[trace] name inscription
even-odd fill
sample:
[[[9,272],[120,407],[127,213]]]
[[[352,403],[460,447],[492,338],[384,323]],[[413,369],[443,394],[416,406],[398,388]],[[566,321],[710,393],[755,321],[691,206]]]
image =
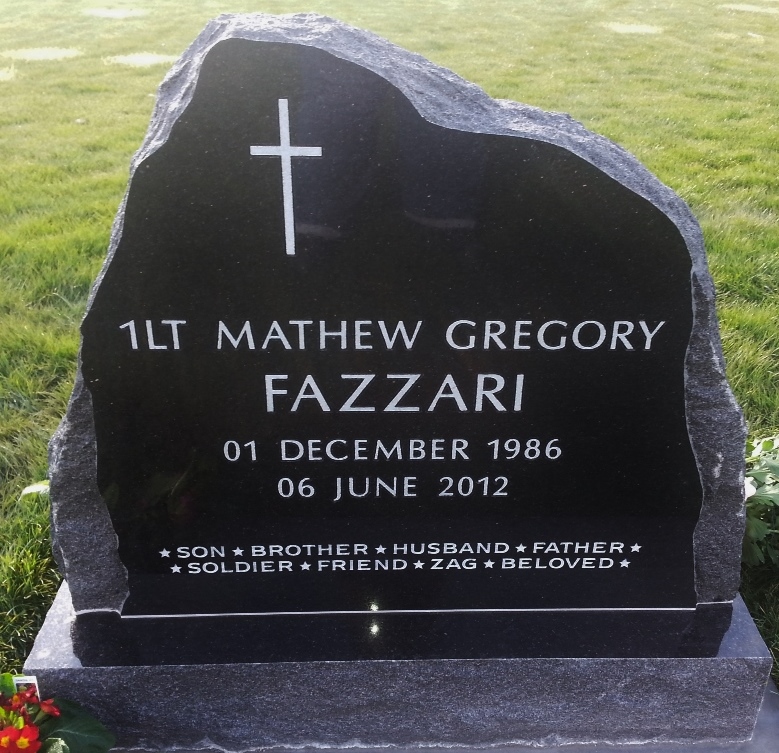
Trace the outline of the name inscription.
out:
[[[618,320],[607,322],[589,320],[573,323],[555,319],[542,322],[489,320],[478,322],[468,319],[460,319],[448,324],[442,338],[449,348],[456,350],[530,350],[536,348],[553,351],[572,347],[582,351],[604,348],[611,350],[651,350],[653,338],[667,322]],[[424,321],[388,323],[384,320],[362,320],[329,322],[325,320],[299,319],[282,323],[276,320],[261,326],[248,320],[236,325],[218,321],[214,342],[217,350],[233,348],[238,349],[269,351],[273,349],[294,350],[363,350],[404,348],[411,351],[423,327]],[[128,331],[130,347],[134,350],[182,350],[181,328],[187,325],[187,320],[179,319],[134,319],[119,325],[119,329]]]

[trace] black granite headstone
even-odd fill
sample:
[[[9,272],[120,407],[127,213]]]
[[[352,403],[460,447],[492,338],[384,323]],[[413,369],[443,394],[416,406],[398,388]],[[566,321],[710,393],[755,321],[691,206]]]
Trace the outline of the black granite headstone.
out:
[[[231,37],[205,50],[184,88],[175,69],[136,165],[109,258],[83,325],[82,374],[93,407],[97,485],[116,535],[127,587],[116,612],[81,610],[77,634],[87,662],[189,663],[198,661],[526,656],[676,656],[713,654],[729,621],[730,599],[705,596],[705,544],[696,551],[706,492],[716,477],[700,446],[710,420],[695,389],[712,388],[726,443],[737,446],[743,429],[722,374],[708,280],[693,221],[679,200],[631,162],[632,180],[620,175],[626,155],[562,118],[554,139],[524,109],[526,128],[511,128],[520,111],[475,93],[461,115],[435,114],[406,87],[349,57],[307,45]],[[599,161],[574,144],[582,133],[607,157]],[[738,473],[726,471],[731,496]]]
[[[726,381],[701,231],[685,204],[620,148],[564,116],[489,97],[457,76],[364,31],[321,16],[224,15],[209,24],[162,83],[150,130],[131,166],[132,178],[83,327],[82,358],[68,412],[50,445],[53,551],[66,578],[24,668],[52,693],[78,700],[115,732],[120,748],[149,750],[265,750],[539,746],[697,742],[721,744],[750,738],[772,661],[737,592],[743,521],[743,420]]]

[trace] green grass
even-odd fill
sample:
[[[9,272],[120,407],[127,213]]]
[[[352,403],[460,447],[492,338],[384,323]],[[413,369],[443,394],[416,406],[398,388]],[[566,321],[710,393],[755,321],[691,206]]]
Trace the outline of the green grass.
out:
[[[46,476],[45,444],[65,408],[75,368],[78,326],[90,285],[102,263],[113,218],[124,191],[130,157],[141,143],[164,67],[133,68],[105,63],[106,57],[137,52],[179,55],[210,18],[223,11],[320,12],[371,30],[482,85],[490,94],[568,113],[629,149],[689,203],[702,223],[717,289],[729,375],[754,435],[779,432],[779,295],[779,123],[778,119],[779,14],[732,11],[703,0],[660,3],[625,0],[559,0],[551,5],[528,0],[386,0],[378,4],[355,0],[220,2],[208,0],[0,0],[0,52],[27,47],[69,47],[83,54],[66,60],[29,62],[0,57],[0,504],[0,581],[11,596],[0,642],[0,666],[19,668],[54,582],[40,544],[46,534],[44,500],[18,497],[23,487]],[[85,15],[83,10],[96,7],[143,9],[147,16],[120,20]],[[779,612],[777,588],[757,584],[752,609]],[[657,34],[620,34],[606,26],[609,22],[659,27]],[[750,0],[768,11],[779,11],[776,0]],[[36,561],[27,572],[26,557]]]
[[[30,493],[20,498],[16,505],[9,505],[4,522],[3,531],[5,542],[0,553],[0,570],[3,576],[3,588],[0,592],[0,612],[4,615],[3,628],[0,632],[0,651],[6,660],[11,659],[7,666],[18,670],[22,667],[12,661],[39,627],[41,615],[53,600],[60,578],[51,560],[48,515],[48,494]]]
[[[779,672],[777,668],[779,664],[779,578],[775,569],[767,567],[744,568],[742,583],[742,593],[746,604],[754,618],[757,626],[774,658],[774,668],[772,674],[773,680],[779,684]]]

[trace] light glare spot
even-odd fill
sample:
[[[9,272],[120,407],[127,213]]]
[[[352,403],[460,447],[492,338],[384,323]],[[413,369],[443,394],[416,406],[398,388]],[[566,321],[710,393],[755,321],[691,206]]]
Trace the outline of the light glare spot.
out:
[[[375,636],[379,634],[380,629],[378,624],[374,622],[375,623],[372,623],[370,627],[370,631],[371,635]]]
[[[779,15],[779,9],[769,7],[759,6],[748,4],[725,4],[720,6],[720,7],[725,9],[746,12],[759,13],[774,15]]]
[[[603,24],[606,28],[617,33],[626,34],[658,34],[662,32],[662,28],[655,26],[639,24],[627,24],[612,22]]]
[[[90,8],[83,11],[84,14],[94,17],[112,19],[123,19],[143,16],[147,14],[146,10],[136,9],[118,9],[96,8]]]
[[[26,61],[38,61],[59,60],[76,57],[81,55],[82,51],[72,48],[58,48],[48,47],[46,48],[28,48],[9,50],[0,52],[0,57]]]
[[[177,56],[169,55],[163,55],[143,52],[141,53],[135,53],[127,55],[121,55],[104,58],[105,64],[116,64],[134,67],[147,67],[155,65],[172,63],[177,60]]]

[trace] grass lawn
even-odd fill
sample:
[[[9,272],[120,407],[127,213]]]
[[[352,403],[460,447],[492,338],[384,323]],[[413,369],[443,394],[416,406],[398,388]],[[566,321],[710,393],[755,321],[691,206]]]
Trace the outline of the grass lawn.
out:
[[[688,0],[662,4],[629,0],[559,0],[552,5],[526,0],[384,0],[380,4],[354,0],[264,1],[154,0],[0,0],[0,398],[0,584],[0,612],[7,613],[0,629],[0,667],[18,670],[58,579],[47,555],[46,495],[19,495],[24,487],[46,477],[46,443],[64,411],[75,371],[79,324],[90,286],[104,257],[113,218],[125,188],[129,159],[142,141],[158,85],[171,61],[192,41],[208,19],[222,12],[319,12],[371,30],[478,83],[491,95],[568,113],[629,149],[689,203],[703,226],[715,280],[730,380],[755,436],[779,433],[779,296],[779,86],[779,1],[753,0],[747,5]],[[774,571],[750,572],[748,598],[770,641],[779,652],[779,575]]]

